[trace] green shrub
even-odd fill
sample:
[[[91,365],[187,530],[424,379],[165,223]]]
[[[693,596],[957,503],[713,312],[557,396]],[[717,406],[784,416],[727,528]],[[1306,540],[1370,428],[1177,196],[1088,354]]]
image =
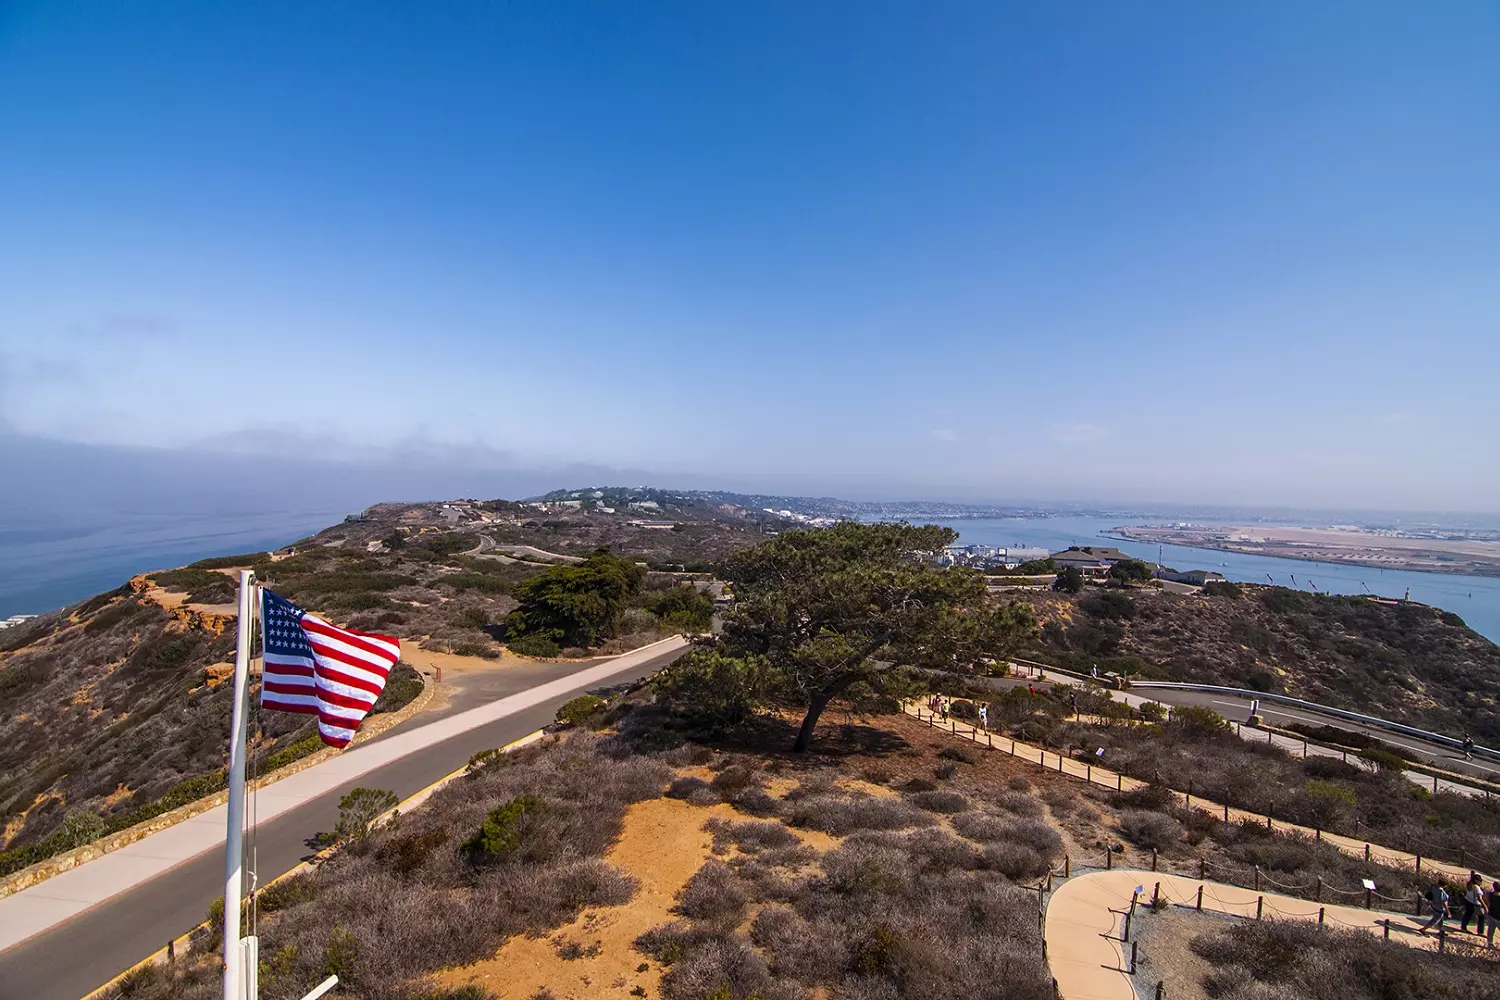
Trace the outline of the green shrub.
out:
[[[508,640],[507,645],[512,652],[520,655],[538,658],[550,658],[560,656],[561,648],[554,640],[538,635],[530,635]]]
[[[325,948],[323,971],[324,976],[338,976],[341,982],[347,982],[352,978],[357,952],[356,940],[352,932],[341,928],[335,928]]]
[[[371,715],[396,711],[408,704],[422,692],[425,684],[420,674],[408,664],[400,661],[388,676],[385,687],[371,710]]]
[[[1202,588],[1204,594],[1213,597],[1222,597],[1232,599],[1237,599],[1241,596],[1243,591],[1239,585],[1228,581],[1208,581]]]
[[[192,569],[211,570],[240,567],[249,567],[266,558],[267,552],[258,552],[207,558],[190,563],[187,568]]]
[[[746,722],[757,708],[766,703],[773,686],[771,671],[764,659],[755,656],[732,657],[715,650],[694,649],[652,679],[652,689],[655,696],[676,706],[697,720],[713,728],[727,728]]]
[[[270,913],[314,900],[322,890],[310,875],[303,874],[279,880],[269,885],[258,893],[256,899],[259,910],[263,913]]]
[[[334,833],[338,839],[347,842],[359,842],[369,834],[370,823],[381,814],[397,805],[399,800],[396,794],[391,790],[357,787],[341,797],[339,804],[339,821]]]
[[[220,573],[205,569],[188,567],[174,570],[161,571],[149,574],[150,578],[157,586],[170,591],[188,591],[215,586],[223,582],[230,582],[229,578]]]
[[[576,726],[585,722],[601,707],[605,704],[604,699],[591,695],[585,694],[572,699],[559,708],[556,717],[556,722]]]
[[[1223,717],[1213,710],[1204,706],[1176,706],[1171,709],[1166,728],[1175,735],[1189,739],[1209,739],[1226,735],[1232,732],[1231,726]]]
[[[663,591],[649,605],[651,611],[668,624],[690,631],[703,631],[710,627],[714,608],[713,601],[691,584],[682,584]]]
[[[480,829],[464,847],[471,859],[491,861],[504,860],[514,854],[520,846],[524,820],[543,811],[544,805],[540,799],[530,795],[521,795],[490,811]]]
[[[1406,762],[1401,756],[1388,750],[1373,748],[1359,751],[1358,757],[1374,764],[1382,771],[1388,771],[1398,773],[1404,769]]]
[[[98,814],[89,810],[76,808],[69,811],[64,819],[61,832],[68,849],[85,845],[106,834],[106,821]]]
[[[490,624],[490,616],[487,610],[481,607],[470,606],[462,609],[453,617],[452,622],[456,627],[479,630]]]

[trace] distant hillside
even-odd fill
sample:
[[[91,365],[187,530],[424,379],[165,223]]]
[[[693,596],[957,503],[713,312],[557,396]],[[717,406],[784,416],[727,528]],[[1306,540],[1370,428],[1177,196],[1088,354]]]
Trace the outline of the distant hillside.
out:
[[[1490,741],[1500,740],[1500,647],[1466,627],[1457,615],[1421,605],[1381,602],[1359,597],[1313,595],[1278,587],[1244,585],[1215,589],[1217,594],[1180,596],[1156,591],[1100,591],[1092,588],[1075,597],[1051,592],[1022,595],[1035,606],[1043,626],[1038,658],[1070,667],[1132,670],[1143,677],[1232,685],[1286,694],[1373,714],[1451,734],[1469,731]]]
[[[675,512],[676,529],[633,526],[643,513],[549,512],[505,501],[378,505],[281,551],[208,559],[184,568],[149,572],[114,591],[0,633],[0,874],[57,852],[69,837],[121,827],[217,790],[216,777],[225,762],[233,652],[234,568],[253,568],[266,586],[345,625],[393,634],[419,646],[481,657],[499,657],[501,646],[487,630],[517,606],[511,589],[552,562],[546,553],[586,555],[600,545],[665,570],[704,569],[708,560],[759,540],[762,529],[751,519],[700,510]],[[269,712],[254,750],[272,765],[318,748],[311,726],[303,717]],[[664,625],[647,608],[649,591],[624,615],[617,643],[628,645],[657,636]],[[414,673],[401,667],[379,708],[395,708],[421,689]],[[669,585],[670,575],[649,577],[648,588]],[[73,811],[80,813],[67,832],[63,821]]]
[[[756,518],[764,518],[768,511],[787,511],[809,517],[870,520],[879,519],[905,520],[1046,516],[1049,511],[1015,506],[924,501],[853,501],[830,497],[810,497],[790,495],[744,494],[727,491],[675,490],[652,487],[597,486],[570,490],[558,490],[529,499],[544,502],[581,501],[590,506],[597,503],[613,506],[637,502],[653,502],[666,509],[684,512],[699,511],[707,513],[739,511]]]

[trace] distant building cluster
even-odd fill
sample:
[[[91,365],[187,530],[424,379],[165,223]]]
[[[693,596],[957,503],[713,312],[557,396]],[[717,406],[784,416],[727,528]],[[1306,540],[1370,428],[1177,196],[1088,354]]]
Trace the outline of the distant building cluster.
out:
[[[958,546],[949,546],[938,556],[937,563],[944,566],[956,565],[982,569],[997,568],[1014,569],[1024,563],[1048,558],[1048,550],[1044,548],[1019,546],[1009,547],[995,547],[973,544]]]
[[[0,621],[0,629],[4,629],[21,625],[22,624],[37,617],[37,615],[14,615]]]
[[[814,516],[786,509],[776,509],[769,507],[764,507],[763,512],[770,515],[812,527],[822,528],[831,527],[839,523],[841,518],[821,516]]]

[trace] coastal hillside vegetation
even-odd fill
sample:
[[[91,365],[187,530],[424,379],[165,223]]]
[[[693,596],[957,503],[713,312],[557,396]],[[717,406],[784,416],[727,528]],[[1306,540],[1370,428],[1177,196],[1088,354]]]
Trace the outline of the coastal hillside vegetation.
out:
[[[148,572],[131,584],[0,633],[0,875],[222,789],[229,721],[236,569],[252,568],[261,582],[299,604],[350,627],[393,635],[428,649],[491,658],[500,657],[508,625],[515,629],[514,651],[532,655],[583,654],[591,648],[627,648],[675,631],[707,629],[713,605],[694,585],[638,565],[647,559],[692,560],[686,553],[761,537],[752,522],[720,514],[684,533],[630,529],[625,518],[545,517],[534,508],[500,501],[472,506],[460,517],[436,504],[381,505],[281,551],[219,556],[183,567]],[[274,768],[320,748],[312,727],[302,716],[267,712],[254,745],[260,767]],[[540,555],[509,556],[488,547],[512,544],[563,553],[606,539],[624,540],[628,558],[586,548],[577,564],[561,565]],[[421,691],[421,678],[404,664],[394,672],[376,711],[392,711]]]
[[[1453,735],[1471,732],[1478,739],[1500,742],[1500,647],[1466,627],[1459,616],[1423,605],[1299,592],[1279,586],[1213,584],[1202,594],[1180,595],[1153,590],[1085,588],[1079,593],[1025,593],[1041,624],[1038,641],[1026,656],[1087,673],[1092,666],[1129,673],[1139,679],[1164,679],[1227,685],[1283,694],[1375,715]]]
[[[1165,867],[1194,870],[1200,860],[1225,872],[1258,864],[1279,882],[1305,880],[1343,888],[1372,877],[1387,892],[1416,892],[1417,880],[1316,843],[1236,823],[1195,831],[1159,811],[1148,794],[1121,795],[967,743],[902,715],[867,714],[836,698],[843,720],[803,754],[788,751],[801,716],[767,708],[732,729],[705,728],[700,717],[646,686],[595,706],[563,737],[509,754],[479,753],[467,773],[385,827],[353,836],[318,868],[267,888],[260,896],[261,992],[269,1000],[298,998],[333,970],[356,996],[438,1000],[595,995],[604,984],[619,995],[677,1000],[898,1000],[941,996],[977,1000],[1046,1000],[1054,995],[1037,920],[1038,885],[1068,857],[1075,874],[1085,865],[1148,866],[1157,850]],[[1430,995],[1368,991],[1398,971],[1372,950],[1329,937],[1249,925],[1214,925],[1193,947],[1211,960],[1225,995],[1248,997],[1245,975],[1272,980],[1290,996],[1303,978],[1347,953],[1350,995]],[[114,988],[110,1000],[195,1000],[215,996],[220,985],[211,924],[175,964],[145,967]],[[1419,982],[1479,986],[1493,969],[1479,960],[1448,955],[1423,957]],[[1282,941],[1305,947],[1276,970],[1260,970]]]

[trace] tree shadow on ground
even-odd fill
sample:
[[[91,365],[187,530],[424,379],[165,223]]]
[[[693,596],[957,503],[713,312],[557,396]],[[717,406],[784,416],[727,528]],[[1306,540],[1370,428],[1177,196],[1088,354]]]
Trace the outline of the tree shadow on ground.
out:
[[[668,750],[691,743],[727,752],[748,753],[768,761],[779,761],[792,766],[829,766],[854,757],[875,759],[911,752],[911,744],[901,736],[853,718],[840,722],[829,721],[819,726],[810,749],[800,754],[792,750],[801,720],[799,715],[778,711],[761,713],[733,727],[714,726],[677,710],[656,704],[636,705],[623,716],[613,720],[619,731],[621,740],[635,752]]]

